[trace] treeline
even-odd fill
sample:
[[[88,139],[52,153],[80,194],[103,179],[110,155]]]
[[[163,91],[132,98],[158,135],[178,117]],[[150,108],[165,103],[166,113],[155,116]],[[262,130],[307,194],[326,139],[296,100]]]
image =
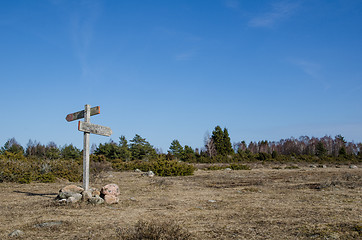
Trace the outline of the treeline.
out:
[[[333,138],[329,136],[325,136],[321,138],[303,136],[296,138],[283,139],[279,141],[253,141],[248,144],[244,141],[237,142],[232,145],[227,128],[226,130],[217,125],[210,136],[206,136],[204,142],[204,147],[200,149],[189,146],[182,146],[177,139],[172,141],[167,153],[162,153],[155,148],[144,138],[137,134],[129,141],[123,136],[120,137],[118,142],[110,141],[110,142],[92,146],[91,151],[91,159],[96,162],[107,161],[113,164],[138,160],[145,161],[149,161],[157,159],[175,160],[193,163],[212,163],[223,162],[227,163],[238,162],[267,161],[291,162],[295,161],[316,162],[362,162],[362,143],[347,142],[342,135],[338,135]],[[15,159],[28,158],[55,159],[82,159],[82,151],[71,144],[59,148],[53,141],[44,146],[38,142],[30,140],[25,149],[13,138],[6,142],[0,151],[0,156],[7,159],[11,158]]]

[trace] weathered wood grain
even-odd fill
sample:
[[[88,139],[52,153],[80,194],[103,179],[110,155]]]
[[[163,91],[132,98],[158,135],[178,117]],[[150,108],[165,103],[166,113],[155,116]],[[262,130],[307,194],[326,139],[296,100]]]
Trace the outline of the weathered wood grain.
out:
[[[81,111],[80,111],[73,113],[67,115],[66,118],[66,119],[68,122],[76,120],[83,118],[84,118],[84,110],[83,110]],[[100,114],[100,106],[95,106],[97,107],[90,108],[90,116],[91,116],[95,115]]]
[[[79,121],[78,126],[78,130],[81,131],[89,133],[97,134],[98,135],[109,136],[113,133],[112,132],[111,128],[108,127],[95,124],[83,122],[84,121]]]

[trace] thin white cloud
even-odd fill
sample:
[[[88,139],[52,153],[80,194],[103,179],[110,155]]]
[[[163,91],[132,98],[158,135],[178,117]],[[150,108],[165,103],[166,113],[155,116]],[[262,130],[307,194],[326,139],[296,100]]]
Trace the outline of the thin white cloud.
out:
[[[271,5],[271,9],[267,12],[261,14],[252,18],[248,23],[249,26],[254,27],[271,27],[275,25],[275,24],[292,16],[296,12],[300,5],[299,2],[291,1],[278,1],[280,2],[276,2]]]
[[[184,52],[176,55],[175,58],[175,59],[179,61],[183,61],[191,59],[194,55],[194,51],[187,51],[189,52]]]
[[[297,67],[308,76],[312,79],[318,82],[323,85],[324,89],[326,89],[330,88],[330,84],[326,81],[325,80],[321,70],[323,70],[321,65],[315,62],[307,60],[301,59],[293,59],[289,61],[293,64],[293,65]]]
[[[94,25],[100,14],[100,5],[98,1],[94,1],[90,2],[82,2],[79,7],[74,13],[71,20],[72,35],[73,39],[75,53],[80,62],[82,73],[82,77],[86,78],[90,77],[92,69],[89,65],[89,61],[88,57],[94,32]]]
[[[225,6],[232,9],[239,9],[240,4],[238,0],[225,0]]]

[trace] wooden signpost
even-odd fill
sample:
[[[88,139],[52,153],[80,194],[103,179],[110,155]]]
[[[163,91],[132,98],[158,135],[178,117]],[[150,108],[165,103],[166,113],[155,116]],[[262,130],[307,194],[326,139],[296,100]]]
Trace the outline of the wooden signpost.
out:
[[[90,123],[90,116],[96,115],[100,113],[100,108],[99,106],[91,108],[90,109],[90,105],[85,105],[85,110],[69,114],[65,117],[68,122],[84,118],[84,122],[80,121],[78,123],[78,130],[84,132],[83,156],[83,188],[88,191],[89,187],[89,152],[90,154],[89,147],[89,137],[90,133],[95,134],[106,136],[111,136],[112,132],[111,128],[103,126]]]

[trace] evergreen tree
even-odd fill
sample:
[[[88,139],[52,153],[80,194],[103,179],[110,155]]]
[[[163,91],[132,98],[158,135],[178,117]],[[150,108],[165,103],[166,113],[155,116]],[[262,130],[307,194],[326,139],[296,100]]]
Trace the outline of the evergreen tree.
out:
[[[120,151],[120,155],[121,159],[125,161],[129,161],[131,158],[131,151],[129,150],[128,143],[125,137],[126,136],[122,136],[118,139],[120,139],[119,143]]]
[[[175,139],[176,140],[173,140],[171,144],[169,150],[170,148],[170,152],[178,159],[182,159],[181,158],[184,153],[184,150],[182,146],[179,142],[179,141]]]
[[[1,149],[0,153],[1,152],[3,154],[6,152],[23,155],[24,153],[24,148],[17,142],[15,138],[12,138],[8,140]]]
[[[157,156],[157,154],[155,150],[151,144],[150,143],[146,141],[146,139],[141,137],[140,135],[136,134],[134,138],[131,141],[130,147],[131,155],[133,160],[144,160],[142,159],[148,160]]]
[[[218,155],[228,155],[233,153],[232,145],[230,139],[228,132],[228,131],[225,127],[223,131],[220,126],[216,126],[213,132],[212,133],[212,138],[215,149]]]
[[[213,144],[214,144],[217,155],[223,155],[224,153],[224,145],[225,147],[224,140],[224,133],[221,128],[220,126],[216,126],[213,132],[212,131],[212,136]]]
[[[224,152],[225,155],[229,155],[234,153],[231,142],[228,131],[226,128],[224,128],[223,135]]]
[[[80,150],[71,144],[69,145],[65,145],[61,150],[61,154],[62,158],[67,159],[81,159],[82,155]]]
[[[320,157],[325,155],[327,151],[324,145],[321,141],[319,141],[316,146],[316,155]]]

